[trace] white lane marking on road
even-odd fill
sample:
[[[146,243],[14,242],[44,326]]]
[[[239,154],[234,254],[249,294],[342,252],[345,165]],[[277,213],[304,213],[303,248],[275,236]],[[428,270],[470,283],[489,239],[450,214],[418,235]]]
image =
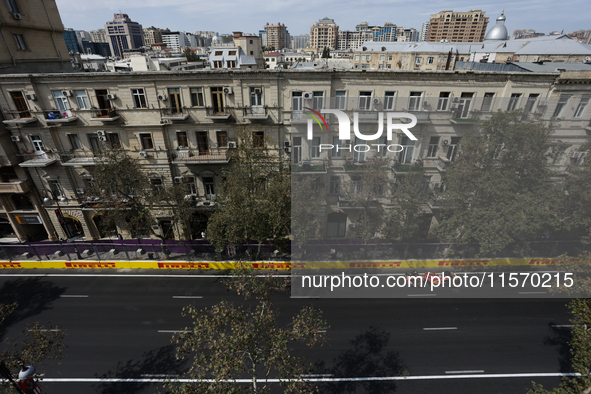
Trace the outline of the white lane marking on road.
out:
[[[462,371],[445,371],[446,374],[460,374],[477,373],[484,373],[484,370],[464,370]]]
[[[428,331],[446,330],[456,330],[459,328],[455,327],[439,327],[435,328],[423,328],[423,330]]]
[[[178,333],[180,332],[185,333],[190,331],[184,330],[158,330],[159,333]]]
[[[509,374],[473,374],[457,375],[453,374],[443,375],[405,376],[373,377],[343,378],[310,378],[305,380],[311,382],[344,382],[367,381],[401,381],[424,380],[461,379],[490,378],[488,379],[509,378],[555,377],[581,377],[580,373],[513,373]],[[93,378],[44,378],[42,382],[55,383],[156,383],[161,383],[167,380],[162,378]],[[173,382],[184,383],[194,383],[198,382],[213,383],[215,380],[207,379],[202,380],[196,379],[183,379],[173,380]],[[252,384],[252,379],[236,379],[234,380],[228,380],[227,382]],[[280,379],[269,379],[265,382],[274,383],[280,383]],[[286,379],[282,382],[289,381],[296,381],[299,379]]]
[[[58,332],[62,330],[58,329],[41,329],[37,330],[33,329],[27,329],[28,332],[32,332],[36,331],[43,332]]]
[[[61,298],[87,298],[90,296],[88,295],[60,295]]]
[[[556,328],[566,328],[575,327],[575,325],[551,325],[551,327]]]
[[[176,299],[200,299],[204,297],[202,296],[174,296],[171,298]]]
[[[547,294],[547,292],[520,292],[517,294],[524,294],[522,295],[533,294]]]
[[[438,294],[434,294],[431,293],[427,294],[409,294],[406,296],[411,297],[428,296],[435,296]]]
[[[152,378],[163,377],[170,377],[177,376],[174,374],[142,374],[139,376],[144,377]]]

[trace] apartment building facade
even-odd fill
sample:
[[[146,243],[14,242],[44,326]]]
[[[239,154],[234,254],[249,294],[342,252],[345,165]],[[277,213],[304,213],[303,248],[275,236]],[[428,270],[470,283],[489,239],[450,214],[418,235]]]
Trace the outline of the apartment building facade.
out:
[[[325,47],[333,50],[337,49],[338,41],[338,36],[339,26],[331,19],[326,17],[313,24],[310,29],[310,38],[309,47],[321,52]]]
[[[110,21],[105,24],[105,30],[112,54],[116,57],[123,58],[125,50],[137,49],[143,47],[143,32],[142,25],[131,20],[127,14],[117,13],[114,17],[113,21]]]
[[[285,25],[278,22],[277,25],[273,25],[267,23],[265,27],[266,33],[266,41],[265,46],[270,50],[274,50],[276,51],[284,49],[288,47],[287,36],[287,31]]]
[[[90,239],[104,238],[98,225],[100,217],[89,192],[96,155],[105,141],[121,146],[128,154],[139,159],[155,188],[183,182],[187,187],[187,198],[194,202],[194,214],[202,224],[215,207],[215,197],[222,181],[222,169],[230,164],[229,153],[238,142],[237,132],[251,133],[260,143],[291,162],[293,172],[316,177],[321,200],[318,212],[322,238],[343,238],[356,236],[353,225],[362,211],[350,203],[344,190],[346,185],[355,184],[363,173],[364,166],[378,156],[398,164],[388,175],[392,180],[411,171],[421,172],[426,193],[437,193],[442,189],[441,176],[456,156],[458,143],[465,134],[473,131],[478,121],[499,110],[523,109],[529,116],[557,123],[554,138],[565,143],[565,152],[557,167],[581,161],[586,153],[580,150],[591,131],[591,72],[537,73],[497,73],[478,71],[384,71],[210,70],[179,72],[49,74],[0,76],[0,107],[5,118],[0,139],[2,161],[0,169],[0,224],[5,219],[22,241],[44,232],[51,240],[74,234]],[[355,121],[363,135],[374,135],[381,119],[385,127],[389,113],[411,113],[418,122],[411,130],[418,140],[412,141],[400,130],[395,131],[391,140],[385,140],[385,133],[368,150],[355,148],[366,143],[357,139],[351,126],[350,140],[341,140],[335,116],[327,114],[328,130],[317,125],[308,114],[308,110],[338,109]],[[439,208],[435,199],[424,208],[426,226],[438,223]],[[164,208],[156,227],[161,231],[171,224]],[[174,237],[181,239],[188,235],[175,228]],[[123,225],[117,231],[125,237],[131,237]],[[403,150],[385,148],[394,143]],[[399,114],[394,122],[406,123]]]
[[[489,18],[485,16],[485,12],[478,10],[472,10],[468,12],[455,12],[451,10],[446,10],[430,16],[428,29],[426,37],[426,41],[433,41],[431,42],[446,40],[452,42],[480,42],[484,40]]]

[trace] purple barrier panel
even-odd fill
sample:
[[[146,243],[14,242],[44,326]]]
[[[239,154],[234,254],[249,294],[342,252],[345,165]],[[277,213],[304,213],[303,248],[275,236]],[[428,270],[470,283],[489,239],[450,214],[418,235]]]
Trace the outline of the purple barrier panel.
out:
[[[44,245],[34,245],[37,251],[40,255],[45,254],[49,255],[53,254],[57,251],[61,251],[61,245],[59,244],[46,244]]]

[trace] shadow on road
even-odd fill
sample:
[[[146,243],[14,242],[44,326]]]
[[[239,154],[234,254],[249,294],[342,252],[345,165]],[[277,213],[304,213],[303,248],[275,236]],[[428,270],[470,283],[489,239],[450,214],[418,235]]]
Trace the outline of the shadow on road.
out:
[[[326,367],[324,361],[317,362],[311,373],[321,375],[333,375],[328,377],[343,378],[366,377],[377,377],[400,376],[407,374],[406,368],[400,358],[398,352],[388,349],[387,347],[391,334],[380,328],[372,326],[366,331],[356,336],[351,342],[352,348],[336,358],[332,367]],[[396,389],[396,383],[392,381],[351,381],[347,382],[323,383],[319,384],[319,392],[329,394],[362,392],[372,394],[393,393]]]
[[[129,360],[125,363],[119,362],[115,370],[106,373],[102,375],[95,375],[95,377],[106,378],[147,379],[153,378],[158,379],[169,377],[162,374],[180,374],[186,361],[175,359],[175,348],[172,344],[160,348],[146,352],[141,360]],[[154,383],[144,382],[120,382],[118,383],[103,383],[97,386],[96,393],[104,394],[139,393],[154,385]]]
[[[569,327],[554,327],[555,323],[550,323],[549,326],[552,334],[545,338],[544,345],[557,347],[558,359],[561,373],[573,372],[569,344],[572,338],[572,329]]]
[[[63,294],[66,288],[57,286],[53,283],[41,278],[21,278],[5,282],[0,289],[0,303],[5,304],[10,304],[16,302],[18,305],[14,312],[7,317],[0,327],[0,339],[4,334],[6,328],[15,323],[27,318],[37,315],[50,308],[50,304],[57,299]]]

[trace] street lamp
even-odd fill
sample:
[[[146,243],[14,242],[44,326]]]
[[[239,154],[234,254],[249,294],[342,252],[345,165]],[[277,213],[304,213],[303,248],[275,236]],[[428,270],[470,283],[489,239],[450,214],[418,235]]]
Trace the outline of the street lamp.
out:
[[[50,203],[53,199],[56,203],[58,209],[55,212],[58,218],[60,224],[65,232],[68,239],[72,237],[69,229],[65,222],[65,218],[64,217],[60,206],[59,201],[63,202],[67,202],[69,200],[64,196],[58,197],[54,191],[50,189],[51,190],[45,190],[47,196],[43,200],[44,203]]]

